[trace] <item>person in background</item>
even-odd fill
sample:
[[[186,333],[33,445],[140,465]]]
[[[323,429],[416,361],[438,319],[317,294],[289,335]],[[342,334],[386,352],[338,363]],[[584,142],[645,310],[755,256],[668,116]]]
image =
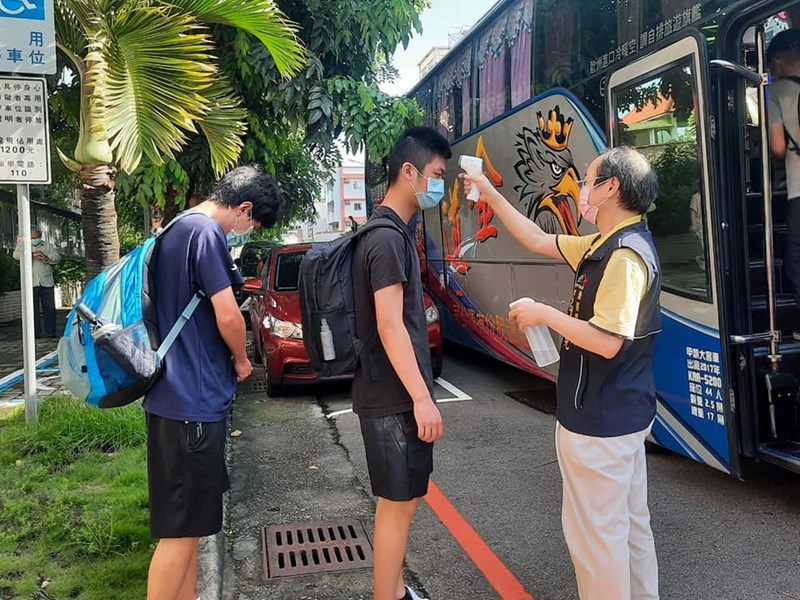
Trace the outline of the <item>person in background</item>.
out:
[[[218,533],[222,524],[222,498],[229,485],[224,452],[227,435],[226,419],[238,383],[248,377],[253,369],[247,356],[245,323],[233,292],[244,283],[227,248],[232,239],[240,239],[256,228],[273,226],[282,207],[282,195],[273,178],[252,166],[242,166],[227,173],[207,198],[164,234],[152,263],[155,308],[162,340],[196,292],[204,297],[166,356],[163,374],[146,394],[143,405],[147,423],[147,458],[151,536],[159,539],[149,570],[147,600],[195,600],[197,596],[199,538]]]
[[[487,201],[513,237],[534,253],[565,261],[576,274],[572,300],[567,314],[546,304],[529,302],[514,306],[508,317],[522,329],[543,324],[563,336],[557,391],[556,451],[563,482],[562,528],[577,576],[580,600],[658,600],[658,568],[647,500],[647,474],[644,442],[650,433],[656,413],[656,398],[652,356],[656,335],[661,329],[660,298],[661,271],[656,250],[643,217],[658,195],[658,179],[649,161],[634,148],[623,147],[610,150],[591,162],[581,186],[579,206],[584,221],[596,225],[600,233],[583,236],[547,234],[510,204],[483,175],[462,174],[467,192],[476,184],[483,200]]]
[[[800,95],[800,30],[791,29],[782,32],[775,36],[770,43],[766,53],[766,59],[769,70],[775,81],[770,85],[768,99],[769,147],[773,156],[785,160],[786,180],[788,198],[787,215],[787,229],[783,261],[784,268],[792,288],[795,303],[800,310],[800,145],[800,122],[798,118],[798,99]],[[800,341],[800,331],[793,331],[793,338]]]
[[[31,229],[32,263],[35,331],[37,337],[56,337],[55,281],[52,267],[60,258],[57,248],[43,237],[41,229],[34,225]],[[12,256],[17,260],[21,260],[22,252],[22,240],[20,237]]]
[[[420,498],[426,494],[433,465],[433,444],[443,433],[442,418],[433,398],[433,376],[419,263],[410,222],[420,209],[434,209],[443,200],[445,188],[443,177],[451,151],[448,141],[430,128],[418,127],[403,131],[389,157],[389,186],[382,204],[374,209],[370,220],[383,220],[392,226],[375,228],[362,233],[353,256],[353,282],[358,339],[365,340],[352,386],[353,411],[359,416],[372,490],[377,499],[374,540],[374,600],[420,600],[419,595],[404,584],[403,567],[411,523]]]

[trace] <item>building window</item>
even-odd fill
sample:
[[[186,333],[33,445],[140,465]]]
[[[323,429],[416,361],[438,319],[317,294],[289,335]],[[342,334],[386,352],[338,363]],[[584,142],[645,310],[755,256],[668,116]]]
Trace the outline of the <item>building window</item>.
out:
[[[362,204],[360,203],[354,203],[353,207],[354,211],[361,211],[362,209]]]

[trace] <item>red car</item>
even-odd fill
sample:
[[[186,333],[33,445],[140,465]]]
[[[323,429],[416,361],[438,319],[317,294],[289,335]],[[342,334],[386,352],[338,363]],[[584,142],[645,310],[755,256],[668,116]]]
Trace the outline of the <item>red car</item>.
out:
[[[250,323],[253,334],[255,362],[265,364],[268,396],[280,396],[287,386],[293,384],[307,384],[319,381],[311,366],[303,343],[298,289],[299,269],[306,252],[311,248],[310,244],[295,244],[274,247],[265,258],[260,279],[251,279],[246,281],[242,291],[252,296],[249,308]],[[434,376],[438,378],[442,370],[442,337],[438,310],[430,297],[425,294],[425,304]],[[353,374],[339,376],[333,379],[349,379]]]

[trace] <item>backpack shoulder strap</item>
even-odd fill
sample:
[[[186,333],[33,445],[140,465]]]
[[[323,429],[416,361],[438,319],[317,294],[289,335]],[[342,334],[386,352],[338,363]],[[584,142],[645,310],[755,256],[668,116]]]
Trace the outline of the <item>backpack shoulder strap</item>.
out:
[[[204,296],[203,292],[198,290],[191,299],[182,312],[160,345],[156,352],[160,361],[163,361],[168,352],[174,344],[182,330],[191,318],[199,305],[200,302]],[[189,216],[197,214],[203,214],[196,211],[188,210],[180,213],[174,218],[160,231],[156,235],[157,239],[165,234],[173,225]]]
[[[204,295],[202,292],[198,291],[192,298],[184,309],[156,352],[160,361],[162,361],[178,337],[182,330],[191,318],[198,306]]]
[[[390,228],[395,230],[402,234],[405,241],[413,247],[413,242],[407,229],[408,228],[402,228],[389,217],[379,217],[369,220],[368,222],[356,231],[355,236],[359,236],[366,232],[379,228]]]

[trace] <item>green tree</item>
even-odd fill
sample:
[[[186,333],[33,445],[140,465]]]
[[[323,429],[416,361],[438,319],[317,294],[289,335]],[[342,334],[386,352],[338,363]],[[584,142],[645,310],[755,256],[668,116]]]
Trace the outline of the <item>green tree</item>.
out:
[[[334,140],[342,138],[351,151],[364,147],[370,156],[385,156],[400,130],[421,121],[421,111],[414,100],[386,95],[378,89],[378,84],[393,73],[389,59],[399,44],[407,44],[413,32],[422,30],[417,15],[428,4],[427,0],[384,0],[373,2],[361,0],[307,0],[300,2],[278,0],[278,5],[298,27],[298,36],[307,50],[307,60],[303,69],[291,81],[283,78],[268,50],[249,36],[228,27],[217,26],[212,29],[222,70],[243,102],[248,126],[239,162],[260,164],[275,176],[284,188],[286,204],[278,226],[314,216],[313,203],[320,196],[322,184],[340,158]],[[157,169],[140,169],[131,176],[121,176],[121,195],[137,207],[146,203],[159,205],[167,220],[179,210],[192,195],[202,196],[213,185],[214,175],[208,160],[208,141],[201,131],[194,135],[172,165]]]
[[[298,71],[304,63],[304,51],[295,36],[296,28],[271,0],[60,0],[56,0],[56,36],[58,49],[69,59],[80,83],[80,125],[74,160],[62,154],[62,159],[80,178],[83,231],[89,277],[119,258],[119,245],[114,197],[116,168],[131,174],[142,164],[161,165],[166,157],[173,158],[197,132],[201,132],[208,145],[209,166],[218,175],[238,161],[246,128],[247,113],[229,79],[222,75],[216,57],[220,51],[208,27],[225,26],[244,37],[254,36],[282,78]]]

